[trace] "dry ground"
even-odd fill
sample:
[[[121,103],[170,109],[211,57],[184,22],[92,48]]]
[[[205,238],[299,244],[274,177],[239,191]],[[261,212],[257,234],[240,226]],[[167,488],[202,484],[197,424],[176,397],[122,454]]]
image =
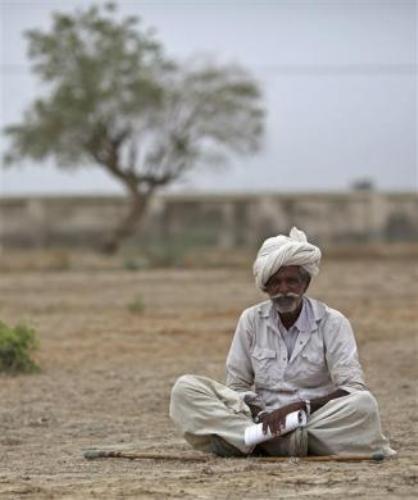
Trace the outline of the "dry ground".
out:
[[[170,422],[167,413],[170,388],[179,375],[189,372],[223,379],[223,365],[236,321],[242,309],[259,300],[249,271],[240,269],[143,271],[87,270],[4,272],[0,275],[0,312],[2,321],[12,324],[23,320],[37,327],[41,343],[38,359],[42,367],[42,374],[14,377],[0,376],[0,498],[7,498],[227,498],[413,498],[417,490],[416,435],[417,422],[416,355],[418,269],[412,260],[327,260],[309,293],[343,311],[353,322],[368,383],[379,400],[383,426],[393,445],[400,453],[399,458],[379,464],[301,463],[260,464],[254,459],[222,459],[209,457],[207,463],[132,461],[117,459],[86,461],[81,451],[94,446],[115,445],[156,452],[185,453],[189,450]],[[145,310],[132,313],[127,306],[140,296]]]

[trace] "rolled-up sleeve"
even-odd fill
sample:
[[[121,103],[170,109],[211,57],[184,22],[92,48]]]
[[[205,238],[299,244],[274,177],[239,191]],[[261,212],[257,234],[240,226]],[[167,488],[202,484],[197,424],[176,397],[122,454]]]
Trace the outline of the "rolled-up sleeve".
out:
[[[330,374],[333,382],[337,388],[342,389],[349,393],[355,392],[363,390],[367,390],[364,380],[363,372],[359,360],[357,346],[352,328],[350,322],[342,315],[340,315],[332,320],[325,330],[325,338],[326,358]]]
[[[240,318],[234,334],[233,340],[227,357],[226,366],[226,385],[240,394],[241,397],[246,403],[253,404],[263,409],[265,405],[259,396],[253,391],[254,373],[250,355],[253,336],[253,328],[251,319],[248,311],[244,311]]]

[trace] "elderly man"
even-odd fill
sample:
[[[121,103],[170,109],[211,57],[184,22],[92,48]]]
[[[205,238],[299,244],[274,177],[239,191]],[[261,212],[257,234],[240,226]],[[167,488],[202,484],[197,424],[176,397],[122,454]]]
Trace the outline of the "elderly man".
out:
[[[296,456],[334,454],[346,454],[369,455],[378,451],[387,456],[395,454],[382,434],[376,400],[365,386],[354,337],[349,321],[339,312],[318,301],[304,295],[312,277],[318,273],[321,254],[320,249],[309,243],[302,231],[292,228],[289,237],[281,235],[267,239],[260,248],[254,266],[255,284],[269,296],[268,300],[245,310],[238,323],[226,363],[226,386],[206,377],[189,375],[181,376],[173,387],[170,408],[170,416],[181,429],[186,440],[195,448],[222,456],[240,456],[254,453],[281,456]],[[246,444],[244,438],[245,429],[255,422],[262,422],[265,434],[269,429],[275,437],[255,447]],[[301,409],[308,415],[307,425],[287,434],[280,436],[288,414]]]

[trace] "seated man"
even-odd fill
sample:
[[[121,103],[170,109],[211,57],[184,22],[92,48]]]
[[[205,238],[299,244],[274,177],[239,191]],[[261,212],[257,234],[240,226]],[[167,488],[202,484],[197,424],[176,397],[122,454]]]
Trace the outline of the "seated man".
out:
[[[254,273],[257,286],[270,296],[268,300],[245,310],[238,323],[226,363],[226,386],[206,377],[185,375],[178,379],[172,390],[170,409],[170,416],[182,431],[186,440],[195,448],[224,456],[237,456],[258,453],[280,456],[294,456],[340,454],[370,455],[378,451],[387,456],[395,454],[381,431],[377,402],[364,383],[355,340],[349,321],[339,312],[316,300],[305,296],[312,276],[317,275],[321,256],[319,248],[307,242],[305,234],[294,227],[288,237],[281,235],[267,239],[259,250],[254,266]],[[244,439],[245,428],[257,421],[262,422],[264,432],[270,431],[276,436],[257,446],[246,446]],[[307,425],[280,437],[287,414],[301,409],[305,410],[308,417]]]

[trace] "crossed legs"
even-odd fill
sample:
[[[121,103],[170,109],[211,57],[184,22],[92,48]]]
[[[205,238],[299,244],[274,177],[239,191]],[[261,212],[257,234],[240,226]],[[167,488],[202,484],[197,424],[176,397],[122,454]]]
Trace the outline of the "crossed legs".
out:
[[[317,455],[336,454],[361,454],[368,455],[380,451],[389,456],[395,453],[382,433],[377,403],[372,394],[367,391],[360,391],[329,402],[311,416],[306,427],[283,437],[276,438],[263,444],[260,449],[267,454],[280,456],[313,454]],[[255,448],[244,445],[244,429],[253,423],[248,406],[240,399],[239,394],[222,384],[203,376],[185,375],[178,379],[172,390],[170,406],[170,416],[183,433],[185,439],[196,449],[209,452],[214,451],[213,436],[217,436],[243,454],[248,456]]]

